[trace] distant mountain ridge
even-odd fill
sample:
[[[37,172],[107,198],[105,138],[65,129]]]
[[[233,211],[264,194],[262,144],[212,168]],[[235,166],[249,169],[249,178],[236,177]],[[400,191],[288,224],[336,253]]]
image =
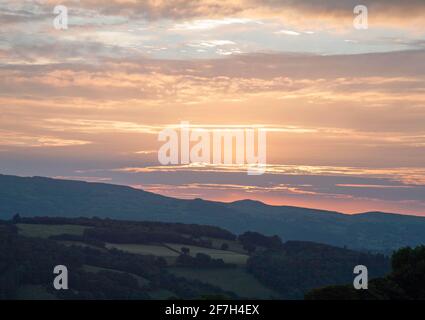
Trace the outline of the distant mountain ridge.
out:
[[[188,200],[172,198],[125,186],[69,180],[61,180],[42,177],[22,177],[6,175],[0,175],[0,218],[7,219],[18,213],[25,216],[99,217],[132,220],[144,220],[203,224],[219,226],[235,233],[240,233],[250,230],[269,235],[278,234],[283,240],[297,240],[317,242],[356,249],[386,252],[405,246],[415,246],[425,243],[425,217],[411,216],[396,214],[373,212],[351,215],[329,211],[286,206],[271,206],[258,201],[244,200],[228,203],[209,201],[200,199]]]

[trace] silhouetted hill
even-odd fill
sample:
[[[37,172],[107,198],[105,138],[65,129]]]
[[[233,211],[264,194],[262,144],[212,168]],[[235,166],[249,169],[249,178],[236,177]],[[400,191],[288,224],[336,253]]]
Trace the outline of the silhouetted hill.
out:
[[[61,180],[39,177],[23,177],[0,175],[0,218],[9,218],[19,212],[22,216],[103,217],[132,220],[145,220],[171,222],[194,223],[219,226],[236,233],[241,233],[248,230],[256,231],[269,235],[277,234],[285,240],[293,240],[312,241],[350,248],[388,252],[403,246],[415,246],[425,243],[425,218],[421,217],[384,213],[368,213],[353,215],[347,215],[336,212],[286,206],[271,206],[257,201],[245,200],[229,203],[207,201],[199,199],[191,200],[176,199],[124,186],[76,181]]]

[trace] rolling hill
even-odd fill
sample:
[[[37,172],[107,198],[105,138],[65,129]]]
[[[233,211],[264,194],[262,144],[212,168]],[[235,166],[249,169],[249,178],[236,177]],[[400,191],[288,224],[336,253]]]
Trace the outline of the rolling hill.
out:
[[[390,271],[389,258],[381,254],[364,253],[317,243],[296,241],[283,242],[276,236],[269,237],[255,232],[246,232],[238,236],[218,227],[192,224],[132,221],[92,218],[39,217],[25,218],[16,216],[12,221],[0,220],[0,299],[187,299],[278,299],[301,299],[309,290],[330,285],[343,285],[353,280],[353,267],[360,264],[367,265],[370,278],[383,277]],[[59,264],[69,267],[70,281],[70,291],[57,291],[52,288],[52,270]]]
[[[207,201],[199,199],[185,200],[167,197],[125,186],[77,181],[61,180],[42,177],[23,177],[0,175],[0,219],[8,219],[18,212],[22,216],[98,217],[126,220],[192,223],[217,226],[235,233],[241,233],[248,230],[256,231],[268,235],[278,235],[285,240],[296,240],[317,242],[360,250],[367,250],[387,253],[404,246],[415,246],[425,243],[425,218],[421,217],[375,212],[348,215],[336,212],[286,206],[271,206],[256,201],[246,200],[229,203]]]

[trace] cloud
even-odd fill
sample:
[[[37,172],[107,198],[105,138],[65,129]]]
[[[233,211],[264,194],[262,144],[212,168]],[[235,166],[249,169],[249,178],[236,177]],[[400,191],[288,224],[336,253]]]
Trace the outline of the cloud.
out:
[[[30,148],[39,147],[65,147],[86,145],[91,143],[90,141],[74,140],[51,136],[41,136],[29,135],[18,132],[0,130],[0,146],[26,147],[32,147]]]
[[[419,100],[423,84],[425,51],[412,51],[375,54],[322,56],[297,54],[255,55],[238,56],[231,59],[203,60],[199,61],[169,61],[146,59],[135,60],[131,59],[102,59],[102,65],[70,64],[61,64],[32,67],[3,67],[0,71],[2,77],[0,93],[26,92],[26,94],[59,96],[101,97],[111,99],[153,99],[197,97],[202,100],[198,93],[203,92],[203,97],[213,94],[233,94],[263,92],[287,92],[294,96],[305,95],[314,90],[321,94],[328,92],[333,93],[334,98],[338,98],[337,92],[356,94],[384,93],[387,100],[398,93],[408,93]],[[216,40],[196,43],[201,47],[223,46],[232,43],[225,40]]]
[[[139,19],[156,20],[167,19],[181,21],[176,27],[183,29],[202,29],[209,28],[213,25],[225,23],[220,21],[243,21],[250,18],[259,19],[272,18],[301,25],[319,26],[325,24],[343,24],[347,27],[352,26],[353,8],[359,4],[358,0],[334,0],[328,1],[304,0],[237,0],[231,1],[209,0],[178,0],[174,1],[156,0],[135,1],[131,0],[113,0],[106,2],[99,0],[87,0],[82,2],[73,0],[65,0],[60,3],[67,6],[81,14],[85,11],[96,12],[105,16],[121,16],[131,19]],[[425,11],[425,3],[421,0],[411,0],[403,2],[395,0],[363,0],[361,4],[368,7],[372,23],[383,25],[390,25],[396,23],[404,25],[423,25],[423,18]],[[29,5],[23,4],[20,9],[17,5],[12,6],[10,1],[6,1],[2,6],[4,10],[9,10],[3,19],[7,21],[20,22],[24,14],[30,14],[25,9]],[[39,13],[50,13],[57,2],[50,0],[44,0],[32,3],[31,9]]]
[[[67,180],[88,181],[86,182],[111,182],[112,179],[111,178],[101,177],[83,176],[53,176],[52,178],[56,179]]]
[[[287,141],[289,154],[306,156],[306,150],[315,150],[318,144],[325,150],[346,148],[349,155],[368,154],[367,159],[385,154],[398,153],[391,160],[399,160],[398,165],[410,155],[411,163],[418,163],[425,144],[424,113],[425,51],[404,52],[324,56],[308,54],[260,54],[237,56],[224,59],[195,60],[191,61],[125,58],[121,59],[102,58],[99,64],[76,63],[37,65],[8,65],[0,67],[0,102],[2,106],[1,128],[16,129],[16,118],[20,118],[20,129],[28,135],[56,135],[60,132],[79,134],[82,141],[93,139],[82,134],[103,135],[113,132],[125,134],[155,134],[166,125],[180,123],[175,119],[185,119],[198,126],[220,125],[227,127],[238,123],[242,126],[262,125],[269,131],[272,141],[278,137]],[[214,40],[211,45],[226,45],[228,40]],[[326,152],[318,152],[314,157],[325,157]],[[277,153],[277,146],[271,145],[272,154]],[[305,146],[305,150],[298,150],[295,145]],[[73,140],[72,135],[63,138]],[[209,115],[208,123],[204,118]]]
[[[176,24],[169,30],[173,31],[177,31],[204,30],[212,29],[223,26],[229,26],[237,24],[242,24],[255,23],[256,21],[251,19],[243,18],[224,18],[222,19],[209,19],[199,20],[187,21],[182,23]]]
[[[232,41],[228,40],[204,40],[206,41],[202,41],[189,43],[187,45],[192,47],[201,48],[213,48],[219,46],[235,45],[236,43]]]
[[[270,14],[278,15],[287,10],[294,10],[303,13],[319,15],[324,14],[331,16],[352,16],[353,8],[359,4],[357,0],[333,0],[324,2],[313,0],[237,0],[233,1],[207,0],[188,0],[166,1],[148,0],[144,1],[120,0],[110,1],[106,6],[103,1],[97,0],[88,0],[77,4],[91,9],[96,8],[106,14],[118,13],[141,16],[146,18],[155,19],[165,18],[176,19],[199,17],[204,17],[229,16],[249,12],[254,10],[266,12]],[[424,12],[425,8],[423,1],[419,0],[412,0],[401,3],[397,0],[363,0],[362,4],[382,15],[397,14],[403,16],[407,19],[406,15],[418,17]],[[75,5],[77,1],[63,1],[63,4]],[[44,3],[55,3],[52,1],[44,1]]]
[[[42,7],[36,5],[30,6],[23,5],[22,7],[16,6],[7,7],[8,1],[0,4],[0,24],[3,26],[7,26],[15,24],[33,22],[45,19],[52,16],[42,9]]]
[[[295,31],[289,30],[280,30],[273,33],[277,34],[280,35],[280,34],[292,36],[296,36],[300,35],[300,33]]]
[[[416,186],[425,185],[425,168],[379,168],[357,167],[324,166],[265,164],[265,174],[270,175],[299,176],[297,175],[323,177],[327,176],[344,177],[358,177],[366,179],[371,179],[375,178],[378,180],[367,180],[371,183],[365,184],[354,183],[350,184],[337,183],[336,186],[347,187],[371,186],[372,187],[383,186],[377,183],[381,179],[387,183],[386,185],[391,187]],[[187,165],[174,165],[160,166],[162,165],[139,167],[130,167],[114,169],[111,171],[122,172],[138,173],[161,172],[215,172],[246,173],[247,169],[247,165],[219,165],[200,163],[192,163]],[[271,176],[265,178],[271,180]],[[362,180],[355,180],[358,182]]]
[[[2,110],[0,117],[2,161],[5,170],[60,176],[74,176],[72,170],[106,170],[77,176],[87,180],[106,179],[115,183],[141,185],[186,197],[192,196],[231,200],[251,196],[273,203],[307,204],[335,208],[337,203],[351,212],[360,207],[377,208],[392,208],[418,212],[424,208],[425,106],[425,53],[423,49],[424,1],[363,1],[369,8],[370,30],[359,34],[352,27],[354,1],[264,1],[248,0],[226,1],[205,0],[173,1],[88,0],[61,2],[70,8],[70,28],[62,33],[52,28],[52,8],[58,1],[17,2],[3,1],[0,5],[1,38],[0,45],[0,102]],[[268,130],[268,157],[270,161],[266,176],[247,181],[245,167],[202,165],[159,167],[156,158],[158,132],[169,125],[178,124],[182,120],[190,121],[195,128],[262,127]],[[401,52],[399,49],[421,49]],[[353,54],[364,51],[377,53]],[[315,48],[326,48],[318,53]]]
[[[184,166],[133,168],[128,168],[98,173],[103,175],[113,174],[116,179],[123,179],[143,189],[163,194],[186,198],[201,197],[211,199],[226,199],[230,201],[247,198],[256,199],[275,204],[288,204],[327,208],[339,208],[344,212],[356,212],[364,210],[393,210],[404,207],[403,212],[424,213],[425,205],[423,201],[425,193],[425,172],[423,168],[373,168],[324,166],[269,165],[265,174],[254,179],[235,166],[188,165]],[[415,183],[411,180],[411,176],[420,177]]]

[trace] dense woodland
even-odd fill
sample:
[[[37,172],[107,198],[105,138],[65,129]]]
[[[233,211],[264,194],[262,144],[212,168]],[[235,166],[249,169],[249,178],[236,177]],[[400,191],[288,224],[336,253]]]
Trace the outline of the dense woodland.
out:
[[[183,234],[189,235],[193,238],[207,237],[231,240],[235,240],[236,236],[230,232],[219,227],[193,224],[173,223],[145,221],[131,221],[94,218],[86,218],[82,217],[76,218],[44,217],[24,218],[16,214],[12,219],[13,223],[25,223],[49,225],[59,225],[63,224],[96,227],[94,237],[101,239],[103,237],[107,239],[116,235],[114,242],[118,242],[129,234],[136,237],[136,239],[131,238],[132,242],[155,242],[155,240],[147,239],[143,236],[148,233],[150,237],[156,233],[163,236],[177,237]],[[109,235],[108,231],[112,233],[116,231],[116,234]]]

